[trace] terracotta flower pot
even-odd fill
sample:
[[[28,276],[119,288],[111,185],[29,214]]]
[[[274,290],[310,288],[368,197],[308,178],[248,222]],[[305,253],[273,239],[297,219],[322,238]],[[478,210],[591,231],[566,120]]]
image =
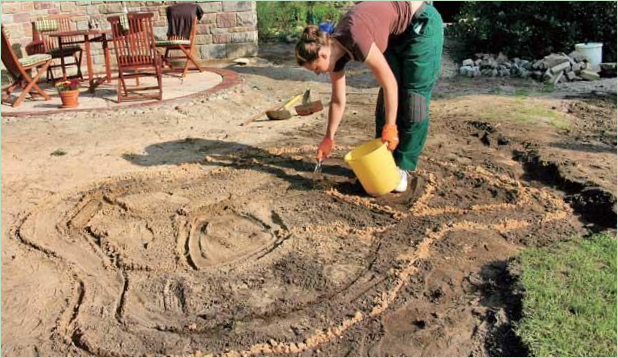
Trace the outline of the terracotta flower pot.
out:
[[[60,99],[61,97],[62,104],[61,108],[74,108],[78,106],[79,105],[78,101],[79,97],[79,89],[75,89],[77,90],[63,91],[59,91]]]

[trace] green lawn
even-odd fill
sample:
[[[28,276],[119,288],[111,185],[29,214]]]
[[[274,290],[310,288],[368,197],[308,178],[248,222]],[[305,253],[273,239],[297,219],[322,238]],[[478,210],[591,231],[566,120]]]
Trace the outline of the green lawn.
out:
[[[554,127],[561,130],[568,130],[570,127],[568,116],[558,110],[552,108],[548,108],[546,104],[533,101],[526,95],[526,91],[518,89],[514,93],[511,98],[501,101],[501,106],[486,108],[478,115],[482,120],[489,121],[497,119],[508,121],[520,122],[529,124]]]
[[[521,257],[522,273],[520,281],[525,291],[523,303],[523,318],[517,326],[517,333],[528,346],[533,356],[617,356],[617,288],[616,239],[608,235],[598,235],[587,239],[576,239],[559,243],[551,247],[530,249],[524,252]]]

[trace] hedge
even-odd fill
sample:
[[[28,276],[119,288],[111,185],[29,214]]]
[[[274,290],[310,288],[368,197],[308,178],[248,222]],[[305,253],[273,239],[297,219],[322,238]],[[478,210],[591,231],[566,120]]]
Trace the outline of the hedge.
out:
[[[501,52],[511,57],[537,59],[556,52],[571,53],[576,43],[591,42],[603,42],[603,58],[605,62],[616,62],[617,8],[617,1],[574,2],[548,2],[526,1],[502,2],[497,1],[487,2],[474,2],[465,2],[456,23],[448,27],[449,34],[460,40],[468,56],[477,53],[494,53]]]
[[[298,36],[301,32],[308,23],[318,24],[323,21],[329,21],[336,23],[350,6],[352,3],[347,1],[257,1],[258,35],[261,41],[278,39],[282,41],[287,35]]]

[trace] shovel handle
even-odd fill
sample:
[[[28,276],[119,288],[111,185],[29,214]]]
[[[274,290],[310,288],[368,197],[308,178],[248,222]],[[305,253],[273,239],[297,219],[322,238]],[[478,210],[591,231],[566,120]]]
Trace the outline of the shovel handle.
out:
[[[297,102],[301,99],[303,98],[303,94],[300,94],[294,97],[286,103],[283,107],[283,109],[288,109]]]
[[[266,113],[266,112],[275,110],[280,109],[280,105],[273,107],[263,112],[261,112],[253,116],[244,122],[239,125],[241,126],[245,126],[251,123],[257,119],[267,114]]]
[[[263,112],[261,112],[253,116],[244,122],[239,125],[241,126],[245,126],[251,123],[257,119],[267,114],[265,113],[267,112],[280,110],[288,107],[292,105],[302,98],[302,94],[296,96],[283,105],[278,105],[270,108]]]

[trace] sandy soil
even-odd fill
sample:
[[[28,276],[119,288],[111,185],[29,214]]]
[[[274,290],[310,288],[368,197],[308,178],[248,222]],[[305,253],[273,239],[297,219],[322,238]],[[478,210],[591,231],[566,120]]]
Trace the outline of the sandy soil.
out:
[[[324,130],[326,112],[284,121],[261,120],[242,128],[240,122],[310,87],[314,95],[328,101],[328,80],[292,66],[289,46],[270,47],[247,66],[235,67],[245,81],[226,92],[169,107],[20,119],[2,120],[2,354],[6,356],[175,355],[413,356],[522,355],[527,353],[509,327],[521,315],[517,293],[511,291],[508,261],[525,248],[616,227],[616,99],[583,89],[546,93],[537,83],[509,80],[443,78],[434,94],[430,139],[408,193],[369,198],[341,159],[347,150],[372,136],[376,84],[362,67],[352,69],[349,80],[349,106],[339,134],[337,154],[326,162],[322,181],[313,181],[314,152]]]

